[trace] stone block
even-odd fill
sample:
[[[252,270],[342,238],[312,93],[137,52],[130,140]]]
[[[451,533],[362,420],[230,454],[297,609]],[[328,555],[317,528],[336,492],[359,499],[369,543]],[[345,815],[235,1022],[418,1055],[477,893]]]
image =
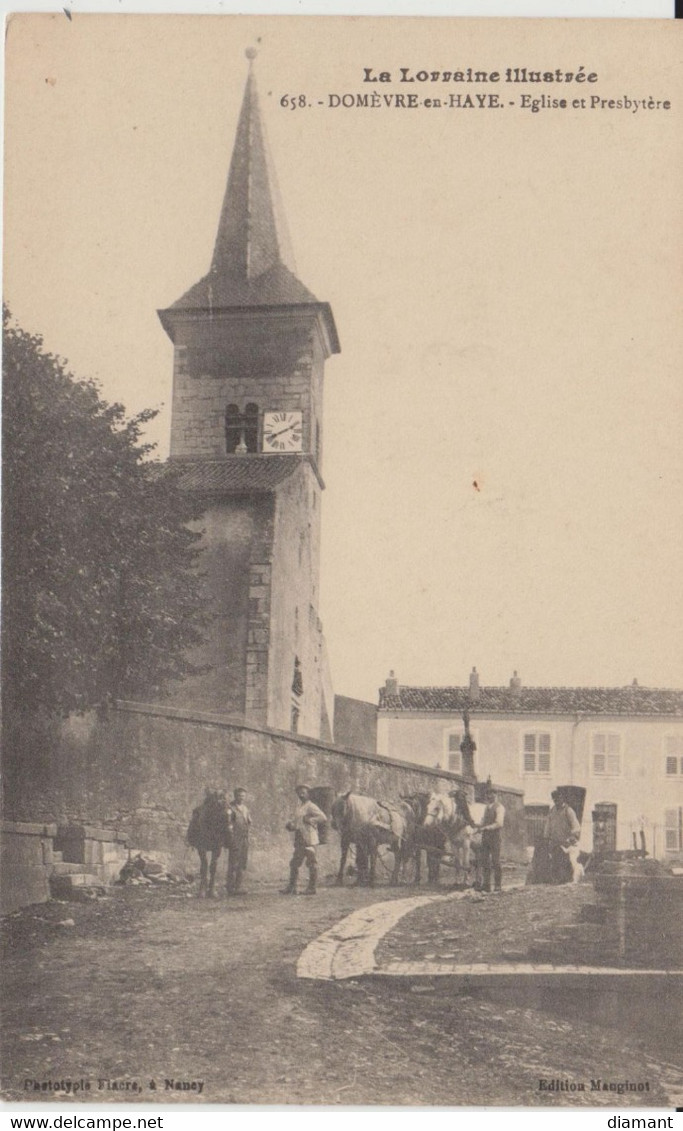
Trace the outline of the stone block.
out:
[[[249,597],[252,599],[261,599],[266,600],[269,594],[270,590],[269,586],[257,583],[254,579],[250,578]]]
[[[24,906],[47,901],[50,896],[48,881],[50,866],[43,863],[42,835],[46,826],[3,822],[2,851],[0,858],[0,890],[3,914],[8,914]]]
[[[1,833],[13,833],[19,835],[33,837],[39,836],[52,837],[56,835],[57,829],[57,824],[52,824],[25,822],[14,822],[3,819],[0,823]]]
[[[104,884],[108,885],[116,881],[125,862],[125,858],[113,860],[95,866],[94,871]]]
[[[2,914],[9,914],[23,907],[48,901],[50,897],[50,891],[46,866],[25,866],[18,872],[3,872],[0,891],[1,899]]]
[[[24,834],[16,835],[12,833],[3,832],[2,839],[2,852],[3,870],[7,868],[29,866],[43,866],[42,838],[38,835],[28,836]]]
[[[266,645],[268,642],[269,633],[268,628],[250,628],[248,632],[248,643],[258,645]]]
[[[97,875],[93,873],[79,873],[81,874],[57,875],[50,876],[50,891],[55,898],[63,898],[68,897],[68,893],[76,889],[83,888],[101,887],[101,881]]]
[[[52,864],[51,879],[56,876],[65,876],[74,877],[85,874],[87,870],[87,865],[83,864],[62,861]]]
[[[99,826],[83,825],[83,830],[86,838],[93,840],[108,842],[114,841],[119,839],[118,834],[112,829]]]
[[[83,856],[85,865],[94,865],[102,862],[106,842],[98,840],[94,840],[87,838],[84,842]]]
[[[61,900],[66,900],[70,902],[90,902],[100,896],[105,894],[105,886],[98,881],[93,877],[95,881],[91,886],[87,886],[64,888],[58,891],[53,891],[53,898]]]

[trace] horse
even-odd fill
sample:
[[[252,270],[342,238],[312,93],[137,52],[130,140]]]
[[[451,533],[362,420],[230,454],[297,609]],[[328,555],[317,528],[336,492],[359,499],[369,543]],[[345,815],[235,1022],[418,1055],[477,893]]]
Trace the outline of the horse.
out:
[[[207,789],[202,804],[194,808],[186,837],[187,843],[198,851],[200,862],[200,876],[199,897],[213,898],[217,863],[223,848],[229,844],[229,823],[224,792]]]
[[[402,799],[396,802],[386,803],[371,797],[350,791],[336,799],[332,806],[332,825],[339,831],[341,840],[341,857],[336,883],[342,885],[348,850],[351,844],[355,844],[359,884],[374,886],[376,879],[376,864],[379,846],[383,844],[388,846],[394,857],[391,884],[398,884],[401,867],[413,852],[416,823],[416,808],[411,799]]]
[[[482,836],[480,828],[486,809],[485,803],[471,803],[462,795],[457,795],[455,804],[460,806],[458,815],[453,827],[451,841],[456,869],[456,886],[464,888],[471,886],[478,888],[483,887],[482,856]]]
[[[443,856],[446,844],[450,845],[453,865],[456,873],[455,887],[467,887],[474,870],[475,884],[482,879],[479,874],[480,836],[476,830],[482,819],[485,806],[468,802],[464,793],[459,791],[452,795],[433,793],[429,796],[420,828],[419,838],[431,838],[433,845],[443,844],[442,852],[428,850],[428,880],[433,883],[438,883],[440,860]],[[420,871],[418,859],[417,878]]]
[[[402,800],[406,801],[413,807],[416,818],[416,825],[413,844],[415,864],[414,883],[419,884],[421,877],[421,867],[422,853],[425,853],[427,860],[427,875],[429,884],[438,884],[441,859],[446,852],[448,840],[445,828],[446,812],[451,801],[450,797],[445,797],[446,805],[442,811],[437,810],[437,801],[442,795],[425,792],[420,792],[409,795],[402,795]],[[425,824],[428,813],[430,816],[429,822]]]
[[[331,825],[340,833],[341,849],[340,863],[336,881],[336,886],[342,886],[349,848],[353,844],[356,849],[356,865],[359,884],[364,885],[368,884],[368,861],[370,849],[370,839],[367,826],[376,813],[378,804],[374,798],[349,791],[336,798],[331,807]]]
[[[388,846],[394,857],[394,864],[390,881],[390,885],[397,885],[402,867],[413,857],[415,850],[415,835],[419,810],[415,797],[407,797],[395,802],[378,802],[378,811],[369,823],[368,830],[370,835],[369,882],[372,887],[375,883],[376,865],[379,846],[383,844]]]

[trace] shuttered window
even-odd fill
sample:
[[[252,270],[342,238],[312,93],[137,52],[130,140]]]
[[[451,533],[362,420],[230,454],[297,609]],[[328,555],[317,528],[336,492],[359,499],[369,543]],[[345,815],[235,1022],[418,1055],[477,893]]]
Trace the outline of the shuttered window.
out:
[[[528,774],[536,773],[547,775],[551,773],[551,759],[552,747],[551,734],[547,732],[526,732],[523,737],[523,773]]]
[[[683,808],[674,809],[665,810],[665,847],[667,851],[677,852],[683,850]]]
[[[458,773],[462,773],[462,754],[460,750],[460,745],[464,736],[459,733],[448,733],[447,740],[448,768],[450,772]]]
[[[592,735],[592,768],[595,775],[615,776],[621,774],[621,737],[620,733],[599,732]]]
[[[668,776],[683,775],[683,735],[668,735],[665,739],[665,771]]]
[[[463,731],[453,731],[449,730],[444,733],[445,764],[450,771],[459,774],[463,773],[462,754],[460,748],[465,736]],[[471,731],[471,737],[478,747],[478,731]]]

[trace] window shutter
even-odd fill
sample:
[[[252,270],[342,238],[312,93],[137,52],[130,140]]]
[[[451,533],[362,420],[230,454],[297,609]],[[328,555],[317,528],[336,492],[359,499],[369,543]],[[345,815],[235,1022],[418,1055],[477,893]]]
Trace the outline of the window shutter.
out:
[[[678,851],[682,848],[683,818],[683,808],[665,810],[665,846],[668,851]]]

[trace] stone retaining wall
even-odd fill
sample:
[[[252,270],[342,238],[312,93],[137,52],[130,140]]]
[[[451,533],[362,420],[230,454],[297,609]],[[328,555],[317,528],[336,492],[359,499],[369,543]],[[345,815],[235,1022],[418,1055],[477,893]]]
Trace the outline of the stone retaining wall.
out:
[[[197,869],[196,853],[185,846],[185,834],[191,813],[207,786],[230,790],[244,785],[253,817],[249,871],[265,880],[284,877],[291,852],[291,836],[284,827],[296,804],[294,788],[298,781],[325,787],[338,794],[353,788],[388,801],[415,791],[452,789],[463,780],[458,775],[347,749],[295,734],[259,727],[239,719],[165,706],[125,703],[110,711],[105,719],[94,715],[66,720],[47,757],[44,741],[40,747],[42,764],[40,774],[30,773],[30,762],[15,770],[7,800],[18,819],[30,815],[61,824],[95,825],[110,831],[113,840],[126,841],[132,851],[165,853],[173,869]],[[506,809],[505,857],[525,861],[525,831],[522,793],[505,789],[500,794]],[[320,849],[322,875],[336,870],[340,843],[333,832],[328,845]]]
[[[683,969],[683,876],[651,875],[626,875],[597,873],[594,879],[594,887],[604,913],[605,943],[615,963],[629,966],[670,969]]]

